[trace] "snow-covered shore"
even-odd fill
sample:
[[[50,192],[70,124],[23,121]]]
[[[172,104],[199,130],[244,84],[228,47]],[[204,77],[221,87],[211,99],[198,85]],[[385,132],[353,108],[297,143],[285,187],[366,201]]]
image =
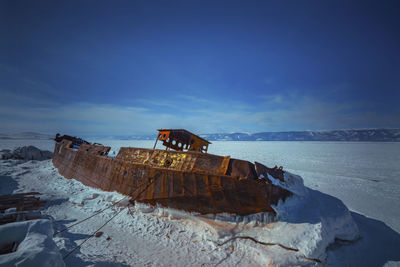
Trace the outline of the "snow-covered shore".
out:
[[[259,142],[255,141],[249,142],[215,141],[209,149],[209,153],[220,155],[229,155],[235,158],[245,159],[253,162],[257,161],[268,166],[281,165],[288,171],[302,176],[307,187],[337,197],[351,210],[383,222],[400,234],[400,163],[400,142],[395,143],[353,142]],[[54,140],[28,140],[0,140],[0,149],[15,149],[16,147],[32,145],[44,150],[54,151]],[[117,153],[120,146],[151,148],[154,144],[153,140],[96,140],[89,140],[111,146],[112,152]]]
[[[333,197],[314,190],[303,187],[296,176],[286,177],[290,184],[283,185],[295,192],[295,196],[284,203],[280,203],[274,208],[278,211],[279,221],[273,222],[263,214],[245,217],[217,216],[201,216],[164,208],[154,208],[140,204],[129,206],[126,200],[112,207],[112,204],[125,197],[115,192],[105,192],[85,186],[74,180],[68,180],[60,176],[50,161],[27,161],[8,160],[0,162],[0,194],[33,191],[41,192],[41,198],[47,200],[47,206],[42,212],[52,218],[56,232],[105,208],[111,207],[102,213],[57,235],[54,239],[63,256],[90,235],[117,212],[123,211],[101,230],[104,234],[98,238],[93,237],[78,250],[65,259],[66,266],[111,265],[121,266],[140,265],[186,266],[191,265],[221,266],[244,265],[310,266],[324,264],[330,266],[381,266],[389,262],[400,261],[400,235],[381,222],[347,210],[341,201]]]

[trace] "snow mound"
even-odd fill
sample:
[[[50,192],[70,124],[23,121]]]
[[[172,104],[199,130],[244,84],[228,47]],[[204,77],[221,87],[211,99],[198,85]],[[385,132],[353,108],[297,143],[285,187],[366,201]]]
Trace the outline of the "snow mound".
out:
[[[140,203],[135,203],[135,212],[150,214],[160,217],[165,217],[171,220],[182,220],[189,221],[197,227],[204,240],[209,240],[217,244],[228,242],[237,239],[251,240],[255,243],[261,243],[296,252],[298,260],[303,257],[318,262],[324,262],[327,256],[326,249],[338,239],[351,241],[359,238],[359,230],[346,206],[338,199],[318,191],[309,189],[303,185],[303,179],[299,176],[286,172],[284,183],[269,176],[272,182],[292,192],[294,195],[273,207],[278,215],[273,216],[269,213],[259,213],[246,216],[239,216],[231,214],[202,215],[158,206],[153,207]],[[282,261],[279,253],[270,259],[274,262],[284,265],[294,263]]]
[[[282,233],[285,233],[283,242],[290,247],[295,247],[307,257],[316,258],[323,260],[326,258],[326,248],[337,239],[346,240],[356,240],[359,236],[359,230],[350,213],[346,206],[338,199],[315,190],[307,189],[307,194],[303,196],[299,196],[295,195],[285,201],[285,203],[280,202],[275,208],[279,221],[271,232],[270,240],[278,240],[282,237]]]
[[[2,159],[12,159],[31,160],[44,160],[51,159],[53,155],[53,153],[49,151],[41,150],[33,146],[25,146],[23,147],[19,147],[12,151],[8,149],[2,150],[0,151],[0,155]]]
[[[303,185],[303,180],[300,176],[285,172],[285,182],[269,177],[273,183],[286,189],[292,192],[293,196],[273,207],[277,213],[277,218],[279,222],[274,225],[275,230],[271,230],[269,234],[269,241],[280,240],[288,246],[297,248],[301,253],[307,257],[323,260],[326,258],[326,248],[338,239],[343,240],[356,240],[359,236],[359,230],[348,209],[341,200],[326,194],[308,188]],[[282,241],[282,233],[285,233],[284,238]]]
[[[48,266],[61,267],[65,265],[58,248],[52,238],[53,234],[53,229],[51,221],[47,219],[40,219],[34,220],[20,222],[16,222],[3,225],[0,226],[0,247],[15,241],[19,244],[15,252],[6,254],[0,255],[0,266]]]
[[[357,226],[348,210],[340,200],[304,186],[303,180],[300,176],[285,172],[284,182],[271,178],[271,181],[292,192],[292,196],[274,206],[277,216],[266,213],[259,213],[246,216],[238,216],[230,214],[203,215],[174,209],[137,203],[132,207],[125,196],[115,192],[107,192],[85,186],[76,180],[63,178],[52,165],[51,161],[28,161],[18,165],[16,161],[2,161],[0,171],[5,182],[12,178],[18,181],[18,191],[40,191],[50,204],[43,212],[53,218],[55,230],[59,231],[102,210],[100,214],[56,236],[54,240],[63,255],[67,254],[86,237],[120,211],[125,209],[101,230],[104,234],[98,238],[92,238],[79,249],[66,259],[66,264],[73,266],[119,263],[137,266],[149,265],[188,266],[213,266],[217,265],[228,266],[238,265],[249,266],[312,266],[330,261],[326,254],[327,247],[337,239],[354,240],[359,234]]]

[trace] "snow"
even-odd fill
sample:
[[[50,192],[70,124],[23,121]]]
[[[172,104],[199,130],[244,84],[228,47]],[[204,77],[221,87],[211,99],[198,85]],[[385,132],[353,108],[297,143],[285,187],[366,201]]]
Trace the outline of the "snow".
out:
[[[10,223],[0,226],[0,245],[11,243],[14,241],[18,241],[18,247],[16,251],[12,253],[0,255],[0,266],[48,266],[61,267],[65,265],[58,248],[53,240],[53,229],[51,221],[47,219],[39,219],[27,221]]]
[[[396,231],[400,233],[400,163],[400,142],[385,142],[381,143],[361,142],[251,142],[213,142],[209,149],[209,153],[219,154],[248,160],[252,162],[256,161],[264,164],[269,167],[282,165],[285,170],[303,177],[305,186],[339,198],[351,210],[384,222]]]
[[[389,227],[386,223],[398,220],[396,213],[381,221],[375,209],[378,205],[367,198],[363,199],[369,206],[374,218],[367,217],[354,211],[349,211],[339,199],[316,190],[329,183],[336,184],[341,171],[347,173],[357,168],[351,164],[363,162],[365,155],[358,155],[358,159],[344,166],[331,178],[337,162],[335,149],[341,151],[340,147],[333,148],[324,144],[304,144],[296,142],[280,142],[281,154],[276,151],[278,142],[247,142],[247,148],[240,144],[238,149],[235,142],[214,142],[215,150],[210,152],[265,163],[269,166],[279,165],[308,168],[314,176],[321,174],[319,179],[304,176],[306,185],[309,184],[311,188],[304,187],[302,178],[291,173],[300,173],[291,170],[285,174],[285,183],[275,179],[272,181],[293,192],[294,196],[276,205],[277,219],[262,213],[244,217],[221,213],[217,216],[202,216],[171,209],[150,206],[137,203],[132,207],[122,194],[111,192],[105,192],[85,186],[74,180],[68,180],[60,176],[50,161],[31,161],[25,162],[13,160],[0,161],[0,195],[15,192],[38,191],[48,203],[42,213],[52,218],[54,229],[58,231],[106,208],[104,212],[55,236],[54,241],[64,256],[118,212],[122,212],[102,229],[103,235],[97,238],[93,237],[65,260],[66,266],[100,266],[110,264],[118,266],[157,266],[200,266],[263,265],[291,266],[295,265],[308,266],[320,265],[317,260],[321,260],[326,266],[381,266],[385,264],[392,266],[398,265],[400,260],[400,237],[399,232]],[[119,146],[133,146],[152,147],[153,141],[120,142],[112,141],[112,151],[118,152]],[[325,159],[319,154],[314,156],[310,167],[310,150],[315,152],[315,145],[321,145],[326,159],[331,157],[332,168],[327,162],[321,161],[317,165],[316,160]],[[343,188],[348,187],[352,195],[356,195],[365,190],[355,186],[346,175],[340,182],[349,182]],[[306,153],[305,157],[297,157],[296,151],[293,147],[309,146],[301,153]],[[380,184],[366,179],[355,179],[359,183],[365,180],[364,186]],[[392,174],[386,175],[383,171],[380,179],[388,183]],[[0,148],[11,148],[22,145],[10,143]],[[390,171],[397,170],[390,162],[385,162]],[[395,192],[398,180],[394,179],[391,185]],[[399,194],[386,196],[398,201]],[[360,176],[366,175],[366,171],[359,168]],[[42,143],[41,149],[48,149],[46,143]],[[343,157],[351,158],[348,151]],[[252,143],[256,143],[257,148],[252,147]],[[124,200],[113,206],[120,199]],[[394,202],[388,209],[393,209]],[[318,172],[312,173],[314,167]],[[264,160],[269,157],[275,160]],[[321,168],[327,169],[325,174]],[[369,196],[373,201],[375,196]],[[279,162],[280,157],[285,158]]]
[[[54,150],[54,140],[31,139],[8,139],[10,140],[4,139],[0,139],[0,150],[4,149],[8,149],[13,150],[19,147],[24,146],[29,146],[31,145],[36,147],[42,150],[47,150],[53,152]]]
[[[304,187],[304,183],[302,178],[289,172],[285,172],[284,175],[284,181],[280,181],[279,179],[276,179],[272,176],[268,174],[268,179],[275,185],[284,188],[298,196],[305,196],[308,192],[306,187]]]
[[[276,235],[276,240],[280,240],[283,232],[290,242],[289,246],[298,248],[305,256],[312,258],[325,259],[326,255],[326,249],[330,244],[335,242],[335,238],[346,240],[355,240],[359,235],[359,230],[348,210],[340,200],[315,190],[307,190],[306,195],[300,196],[294,196],[292,199],[275,207],[279,216],[280,231]]]
[[[19,147],[12,151],[8,149],[0,150],[0,158],[5,159],[14,159],[33,160],[42,160],[51,159],[53,155],[53,153],[49,151],[44,151],[37,148],[33,146],[22,146],[24,147]]]

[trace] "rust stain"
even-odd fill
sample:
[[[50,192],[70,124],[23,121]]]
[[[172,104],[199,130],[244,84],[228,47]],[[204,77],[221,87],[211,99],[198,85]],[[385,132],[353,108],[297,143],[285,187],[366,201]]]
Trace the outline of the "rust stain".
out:
[[[163,145],[171,149],[171,148],[178,151],[183,151],[185,150],[190,151],[207,152],[210,142],[186,130],[182,129],[159,129],[154,149],[158,140],[163,141]]]
[[[246,215],[259,212],[269,212],[275,214],[271,206],[292,194],[288,191],[258,178],[258,173],[263,174],[272,173],[280,178],[281,174],[279,169],[270,169],[257,163],[257,171],[253,163],[245,161],[194,151],[178,151],[122,147],[116,158],[107,157],[110,147],[99,145],[92,145],[85,141],[77,149],[74,140],[59,138],[55,145],[53,163],[61,175],[69,179],[73,178],[80,181],[84,184],[107,191],[116,191],[132,197],[137,201],[153,205],[158,203],[163,206],[202,213],[218,213],[225,212]],[[167,139],[172,137],[170,132]]]

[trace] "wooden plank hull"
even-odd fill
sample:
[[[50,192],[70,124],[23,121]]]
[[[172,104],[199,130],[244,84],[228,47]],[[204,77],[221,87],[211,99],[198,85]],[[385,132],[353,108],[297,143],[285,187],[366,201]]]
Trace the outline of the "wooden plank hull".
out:
[[[220,213],[224,212],[245,215],[261,212],[275,213],[271,206],[284,199],[292,193],[259,179],[242,179],[223,174],[227,169],[229,158],[208,154],[129,148],[129,154],[126,148],[122,149],[116,158],[105,156],[111,148],[94,145],[83,145],[77,150],[71,148],[71,141],[64,140],[55,143],[53,164],[65,178],[78,180],[86,185],[108,191],[115,191],[130,196],[137,201],[153,205],[158,204],[163,206],[202,213]]]

